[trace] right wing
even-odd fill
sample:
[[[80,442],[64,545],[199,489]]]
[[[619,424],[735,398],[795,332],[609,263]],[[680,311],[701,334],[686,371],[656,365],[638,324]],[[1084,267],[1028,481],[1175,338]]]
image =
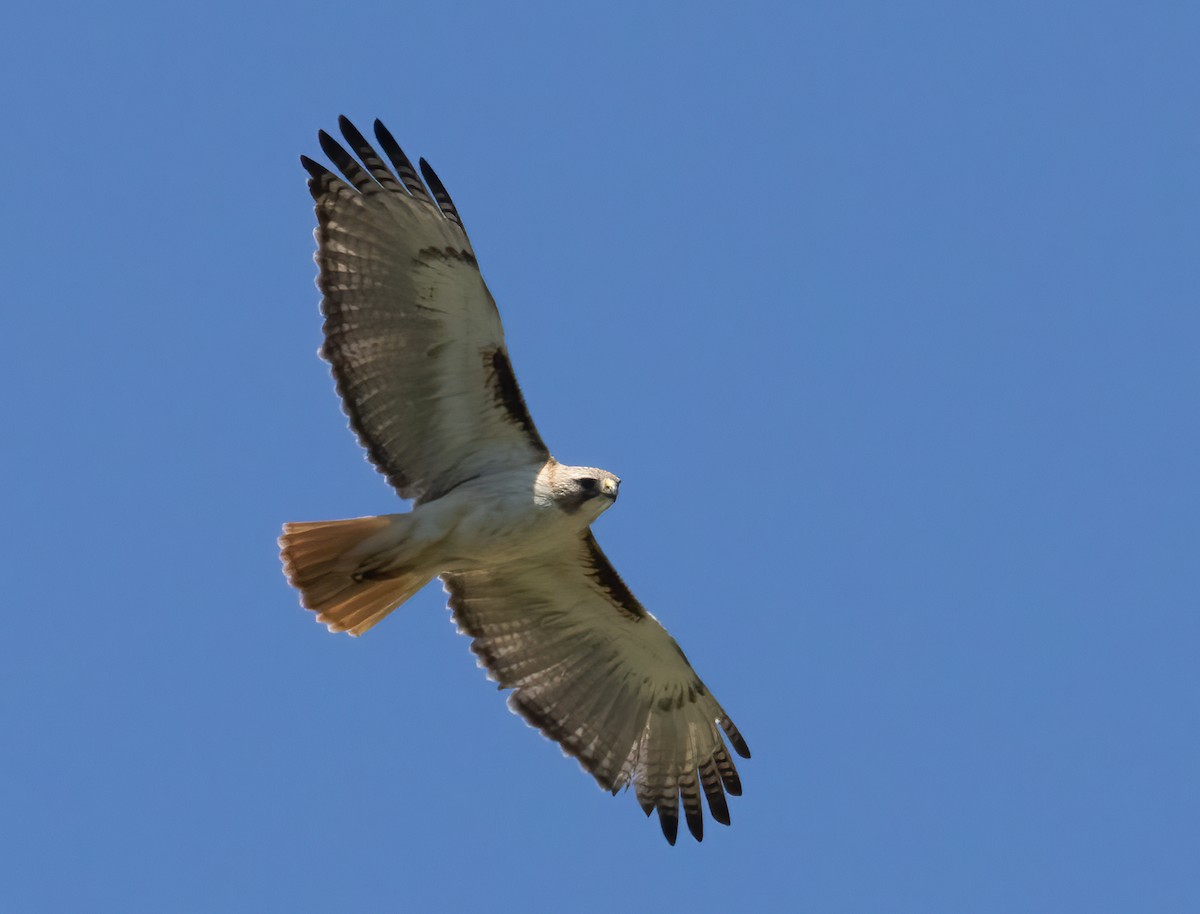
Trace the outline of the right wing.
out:
[[[638,801],[647,815],[656,810],[667,841],[675,843],[681,804],[688,828],[698,841],[703,835],[701,792],[715,821],[730,824],[726,795],[740,795],[742,783],[721,736],[722,730],[737,754],[749,758],[749,750],[739,731],[694,671],[676,642],[634,597],[600,549],[590,531],[578,540],[562,544],[562,548],[508,565],[442,576],[459,630],[473,638],[472,649],[502,688],[511,688],[508,705],[579,761],[602,787],[614,793],[633,783]]]

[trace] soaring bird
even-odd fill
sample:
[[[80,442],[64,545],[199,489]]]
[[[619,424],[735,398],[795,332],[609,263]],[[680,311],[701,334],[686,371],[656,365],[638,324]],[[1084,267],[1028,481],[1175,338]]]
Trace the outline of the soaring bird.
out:
[[[509,692],[508,706],[579,761],[604,789],[615,793],[631,785],[646,815],[657,810],[663,834],[674,845],[681,813],[695,839],[703,839],[702,792],[713,820],[730,823],[726,795],[740,795],[741,781],[721,734],[739,755],[749,758],[747,743],[668,633],[634,596],[597,544],[590,525],[617,500],[620,481],[611,471],[556,462],[536,429],[510,364],[498,310],[481,274],[458,211],[437,175],[422,158],[418,171],[378,119],[373,128],[384,159],[344,116],[339,130],[357,159],[323,130],[320,147],[342,176],[301,155],[315,203],[318,277],[324,315],[322,357],[329,362],[349,422],[370,459],[412,511],[353,519],[284,524],[280,545],[285,574],[307,608],[332,631],[361,635],[437,576],[442,579],[455,621],[490,676]]]

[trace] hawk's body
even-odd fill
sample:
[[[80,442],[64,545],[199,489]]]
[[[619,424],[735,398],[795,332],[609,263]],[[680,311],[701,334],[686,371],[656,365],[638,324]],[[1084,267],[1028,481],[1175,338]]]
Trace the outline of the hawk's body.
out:
[[[664,833],[674,843],[681,799],[689,828],[698,839],[702,836],[701,791],[715,820],[729,823],[725,793],[740,794],[740,782],[718,726],[741,756],[750,755],[741,736],[663,628],[637,601],[598,547],[589,526],[616,498],[620,481],[609,472],[555,462],[535,429],[509,363],[500,320],[453,204],[435,174],[421,161],[427,187],[379,121],[375,132],[394,172],[345,118],[341,129],[362,165],[322,131],[320,144],[350,184],[305,157],[319,222],[317,238],[326,340],[321,353],[329,360],[350,421],[372,460],[415,509],[405,514],[286,525],[281,542],[285,570],[303,600],[331,630],[362,634],[433,578],[442,576],[459,629],[473,638],[472,648],[502,687],[511,688],[510,706],[577,758],[602,786],[615,792],[632,782],[645,812],[658,810]]]

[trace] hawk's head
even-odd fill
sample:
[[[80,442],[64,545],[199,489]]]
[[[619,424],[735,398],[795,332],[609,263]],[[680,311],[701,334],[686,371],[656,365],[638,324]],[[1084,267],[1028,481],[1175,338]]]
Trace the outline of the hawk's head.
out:
[[[591,467],[574,467],[555,463],[546,468],[544,475],[551,499],[557,507],[569,514],[582,514],[591,522],[616,501],[620,483],[619,477],[607,471]]]

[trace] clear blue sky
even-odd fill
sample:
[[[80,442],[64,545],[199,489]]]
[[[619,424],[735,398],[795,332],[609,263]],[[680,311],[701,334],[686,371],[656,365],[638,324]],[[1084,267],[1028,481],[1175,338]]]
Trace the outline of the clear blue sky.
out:
[[[1190,3],[563,4],[216,3],[189,6],[124,4],[10,10],[2,75],[4,198],[4,637],[0,643],[0,910],[15,912],[647,911],[1010,912],[1200,911],[1200,295],[1200,12]],[[563,461],[604,465],[624,478],[621,501],[595,532],[635,592],[675,635],[753,746],[729,827],[669,848],[629,795],[612,798],[508,710],[452,627],[436,585],[361,640],[330,635],[300,608],[279,571],[275,541],[281,522],[389,512],[400,507],[347,432],[319,346],[311,206],[298,160],[339,115],[385,121],[411,154],[431,160],[455,198],[505,320],[514,365],[542,434]]]

